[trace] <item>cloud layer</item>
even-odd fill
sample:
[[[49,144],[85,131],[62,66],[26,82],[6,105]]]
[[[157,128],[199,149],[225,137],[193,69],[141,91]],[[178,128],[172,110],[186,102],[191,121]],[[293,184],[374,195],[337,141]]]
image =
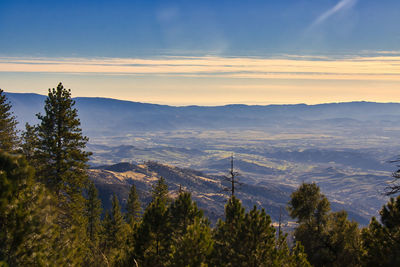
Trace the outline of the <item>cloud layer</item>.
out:
[[[326,57],[309,57],[287,56],[279,58],[234,58],[212,57],[168,57],[148,59],[132,58],[54,58],[0,58],[0,72],[66,73],[75,74],[88,74],[92,73],[110,75],[131,75],[185,77],[212,77],[235,78],[264,79],[301,79],[324,80],[328,79],[337,80],[377,80],[400,81],[400,56],[396,54],[378,54],[374,56],[360,56],[348,58],[337,59]]]

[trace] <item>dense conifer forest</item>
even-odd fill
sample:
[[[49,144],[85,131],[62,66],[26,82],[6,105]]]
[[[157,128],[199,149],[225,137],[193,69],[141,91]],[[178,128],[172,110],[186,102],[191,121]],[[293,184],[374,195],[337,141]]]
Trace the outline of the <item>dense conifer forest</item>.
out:
[[[287,208],[291,217],[297,222],[293,233],[285,233],[273,226],[269,215],[257,206],[250,210],[245,210],[232,187],[225,208],[224,217],[219,219],[216,225],[212,225],[192,199],[190,193],[182,190],[173,198],[163,177],[159,177],[152,187],[150,204],[141,204],[134,184],[131,188],[128,200],[123,209],[116,196],[112,196],[112,208],[103,211],[96,187],[88,177],[87,171],[90,152],[85,151],[88,138],[83,135],[74,101],[71,97],[71,92],[60,83],[57,87],[49,90],[42,114],[36,114],[39,122],[36,126],[27,124],[23,133],[16,130],[17,123],[11,105],[0,88],[0,266],[228,266],[400,266],[400,197],[391,199],[380,211],[380,218],[371,218],[370,224],[364,228],[349,220],[345,211],[334,212],[330,210],[330,203],[316,183],[303,183],[292,194]]]

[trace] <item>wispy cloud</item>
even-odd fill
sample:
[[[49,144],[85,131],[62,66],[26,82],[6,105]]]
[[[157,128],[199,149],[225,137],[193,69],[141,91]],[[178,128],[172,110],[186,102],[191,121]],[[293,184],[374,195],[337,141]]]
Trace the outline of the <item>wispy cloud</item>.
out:
[[[312,27],[316,26],[322,23],[332,16],[339,12],[340,11],[351,7],[356,4],[357,0],[341,0],[333,7],[327,11],[322,14],[313,22]]]
[[[317,79],[324,80],[328,79],[345,80],[391,80],[400,81],[400,55],[389,54],[387,55],[346,57],[341,59],[325,57],[317,57],[287,56],[280,58],[245,58],[209,57],[166,57],[149,59],[131,58],[11,58],[0,58],[0,72],[72,73],[87,74],[91,73],[113,75],[133,75],[156,76],[187,77],[212,77],[262,79]]]

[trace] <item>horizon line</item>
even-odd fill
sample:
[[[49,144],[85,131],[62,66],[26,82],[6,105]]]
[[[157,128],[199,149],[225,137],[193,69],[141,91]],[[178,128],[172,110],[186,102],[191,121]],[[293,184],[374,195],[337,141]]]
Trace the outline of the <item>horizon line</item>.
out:
[[[306,103],[302,102],[294,103],[269,103],[261,104],[241,103],[237,103],[215,104],[217,105],[211,104],[210,105],[204,104],[205,105],[191,104],[178,105],[163,103],[149,102],[135,101],[127,99],[122,99],[110,97],[94,96],[76,96],[71,99],[85,98],[90,99],[104,99],[125,102],[153,105],[173,107],[215,107],[238,106],[263,106],[261,107],[270,106],[294,106],[298,105],[313,106],[323,105],[342,104],[361,103],[384,104],[400,104],[400,102],[385,102],[366,100],[339,101],[312,103]],[[30,92],[14,92],[4,91],[5,94],[30,95],[35,95],[45,97],[48,95]]]

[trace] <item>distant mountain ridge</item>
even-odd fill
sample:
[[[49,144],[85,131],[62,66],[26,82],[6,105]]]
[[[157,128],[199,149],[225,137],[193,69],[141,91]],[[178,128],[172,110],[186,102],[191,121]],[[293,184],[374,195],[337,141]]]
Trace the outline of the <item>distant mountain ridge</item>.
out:
[[[90,136],[114,135],[116,131],[123,133],[135,131],[192,129],[258,128],[268,128],[277,126],[284,127],[289,127],[296,125],[322,124],[322,122],[329,124],[362,124],[368,121],[377,121],[391,123],[400,121],[400,103],[351,102],[310,105],[303,104],[283,105],[249,105],[237,104],[221,106],[187,106],[179,107],[164,105],[135,102],[108,98],[88,97],[79,97],[74,98],[83,129]],[[13,106],[13,111],[20,123],[20,129],[27,122],[32,123],[36,122],[35,114],[43,111],[45,96],[31,93],[5,93]]]
[[[111,206],[111,198],[114,193],[117,195],[124,209],[128,196],[129,190],[132,184],[136,186],[142,203],[148,204],[150,200],[151,186],[160,177],[164,177],[168,185],[171,196],[176,196],[180,188],[185,191],[191,192],[193,198],[211,220],[215,223],[217,219],[223,217],[224,206],[228,197],[229,193],[222,190],[227,184],[223,182],[223,176],[208,175],[196,170],[180,168],[173,166],[158,163],[153,161],[149,161],[139,165],[123,162],[111,165],[100,166],[89,170],[90,179],[94,182],[99,190],[103,205],[108,210]],[[292,188],[282,185],[274,185],[266,182],[262,185],[258,185],[244,184],[237,189],[237,195],[241,200],[244,206],[249,210],[255,205],[264,208],[274,221],[278,221],[281,210],[283,213],[284,220],[290,220],[285,208],[290,198]],[[332,202],[332,206],[334,210],[348,209],[350,218],[355,219],[363,224],[367,224],[368,220],[362,217],[356,212],[352,212],[347,205]]]

